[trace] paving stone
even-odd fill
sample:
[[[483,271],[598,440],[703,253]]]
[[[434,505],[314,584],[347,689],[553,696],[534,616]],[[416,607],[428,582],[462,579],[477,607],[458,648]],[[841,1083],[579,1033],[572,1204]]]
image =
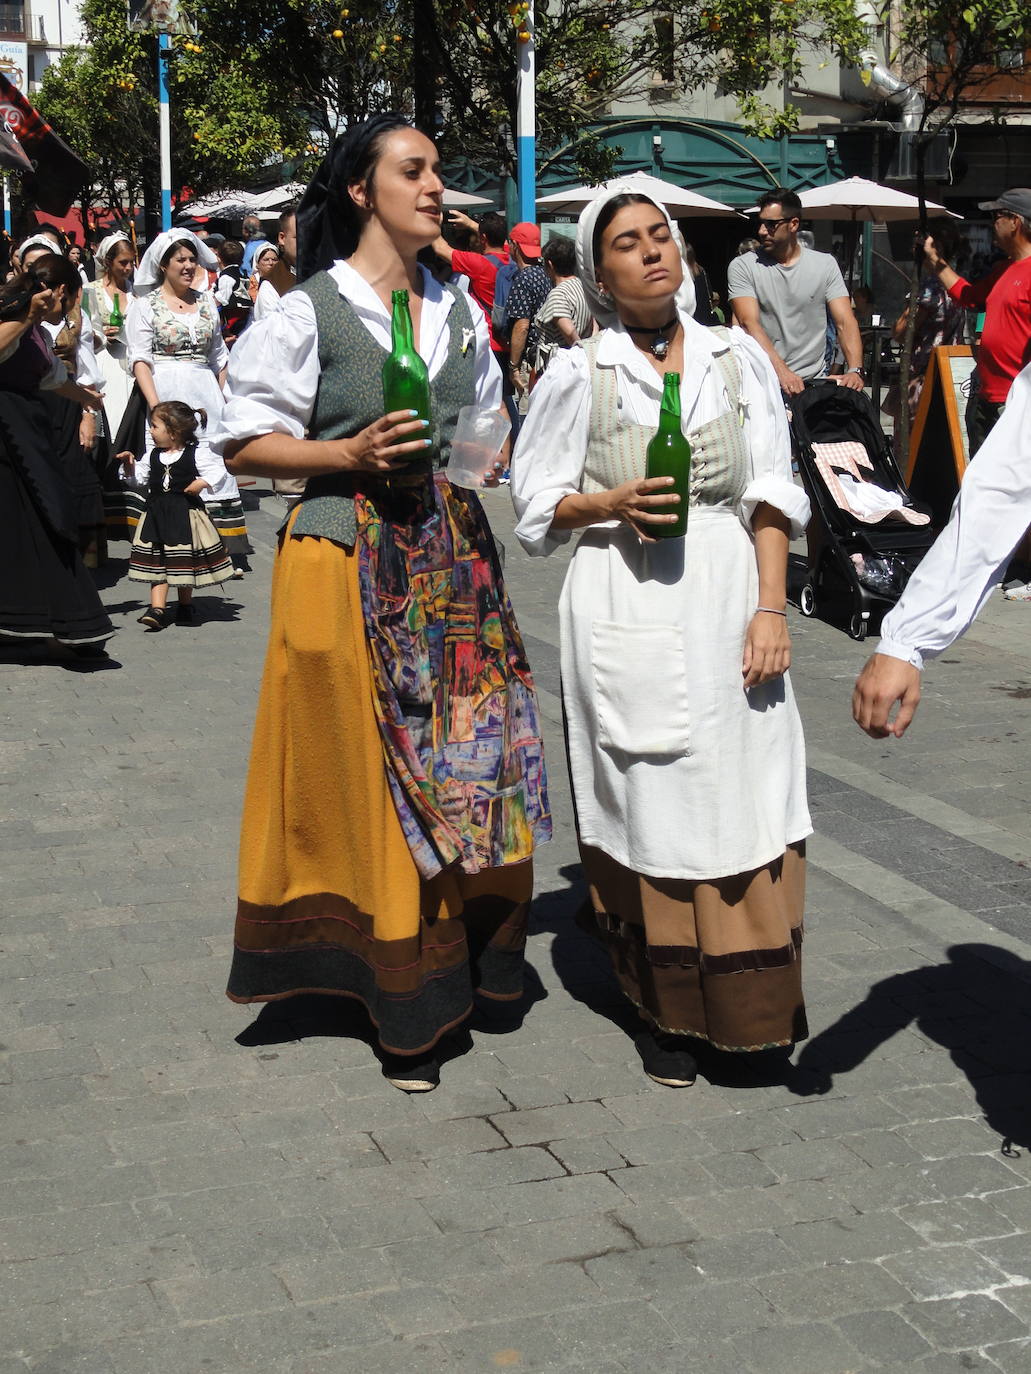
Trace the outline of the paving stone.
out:
[[[272,1271],[264,1268],[250,1268],[181,1279],[161,1280],[151,1285],[152,1293],[169,1306],[179,1321],[190,1322],[216,1320],[236,1315],[271,1311],[288,1306],[291,1301],[288,1291]]]
[[[845,1144],[835,1140],[820,1139],[762,1148],[756,1152],[757,1158],[780,1180],[823,1180],[864,1170],[867,1166],[859,1157],[847,1149]]]
[[[567,1138],[549,1143],[549,1150],[571,1174],[602,1172],[626,1168],[626,1160],[605,1138],[594,1136],[586,1139]]]
[[[689,1252],[704,1275],[712,1279],[746,1278],[751,1279],[758,1275],[768,1275],[795,1268],[797,1264],[796,1257],[776,1235],[766,1232],[752,1232],[730,1237],[702,1239],[689,1245]]]
[[[571,1137],[580,1138],[604,1134],[619,1127],[619,1123],[599,1102],[586,1102],[564,1106],[546,1107],[525,1111],[519,1110],[492,1119],[493,1126],[514,1146],[537,1144]]]
[[[395,1336],[423,1336],[449,1332],[463,1324],[460,1311],[450,1294],[438,1286],[407,1284],[404,1290],[397,1289],[373,1292],[367,1300],[376,1315]]]
[[[311,1256],[297,1255],[281,1261],[273,1260],[274,1272],[292,1301],[299,1305],[393,1288],[397,1282],[395,1272],[387,1262],[385,1249],[367,1246]]]
[[[908,1301],[909,1292],[880,1267],[871,1262],[828,1264],[824,1268],[753,1278],[754,1285],[781,1313],[794,1320],[806,1318],[819,1321],[852,1312],[897,1306]]]
[[[638,1243],[628,1229],[614,1217],[602,1215],[577,1215],[555,1220],[502,1227],[489,1232],[486,1239],[506,1267],[520,1269],[536,1264],[545,1265],[566,1261],[581,1263],[606,1254],[635,1249]]]
[[[926,1241],[935,1244],[947,1244],[1005,1236],[1014,1230],[1012,1222],[993,1206],[982,1200],[974,1198],[956,1198],[943,1202],[931,1202],[900,1208],[897,1214]]]
[[[990,1288],[1007,1281],[1007,1273],[970,1247],[963,1244],[913,1250],[904,1254],[888,1255],[883,1261],[884,1267],[904,1284],[918,1299],[933,1299],[955,1297],[967,1292]]]
[[[516,1184],[500,1193],[496,1201],[507,1223],[513,1225],[567,1216],[578,1216],[586,1213],[607,1211],[619,1206],[624,1196],[606,1175],[591,1174],[543,1181]]]
[[[587,1305],[598,1305],[608,1301],[608,1295],[590,1273],[593,1262],[582,1267],[577,1263],[557,1262],[538,1269],[526,1269],[504,1273],[504,1282],[499,1282],[499,1275],[490,1273],[469,1274],[462,1279],[448,1282],[447,1290],[464,1323],[504,1320],[530,1315],[545,1315]]]
[[[901,1315],[921,1332],[934,1348],[941,1350],[975,1350],[991,1343],[1028,1337],[1027,1327],[995,1298],[979,1294],[969,1294],[943,1300],[916,1303],[901,1310]]]
[[[371,1136],[389,1160],[435,1159],[474,1152],[506,1149],[506,1137],[487,1121],[471,1118],[455,1121],[445,1121],[419,1127],[397,1127],[374,1130]]]
[[[846,1339],[863,1355],[883,1365],[894,1367],[898,1361],[913,1361],[931,1353],[929,1343],[896,1311],[871,1310],[838,1317],[835,1324]]]
[[[857,1351],[833,1326],[814,1324],[784,1328],[769,1328],[733,1337],[729,1343],[733,1351],[742,1362],[771,1374],[853,1374],[857,1366]]]
[[[995,1139],[983,1122],[960,1118],[898,1128],[899,1134],[926,1159],[937,1159],[971,1155],[994,1148]]]
[[[843,1260],[877,1259],[919,1246],[918,1234],[893,1214],[886,1212],[831,1220],[797,1224],[777,1232],[807,1264],[832,1263]]]

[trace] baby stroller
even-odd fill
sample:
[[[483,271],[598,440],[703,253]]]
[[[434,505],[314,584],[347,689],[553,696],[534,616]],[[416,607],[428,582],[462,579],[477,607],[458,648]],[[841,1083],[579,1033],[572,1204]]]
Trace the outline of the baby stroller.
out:
[[[806,617],[816,615],[843,623],[853,639],[862,640],[899,598],[912,573],[935,539],[928,511],[912,502],[888,439],[881,430],[873,404],[866,394],[822,380],[791,399],[791,427],[800,476],[812,506],[805,580],[799,593],[799,608]]]

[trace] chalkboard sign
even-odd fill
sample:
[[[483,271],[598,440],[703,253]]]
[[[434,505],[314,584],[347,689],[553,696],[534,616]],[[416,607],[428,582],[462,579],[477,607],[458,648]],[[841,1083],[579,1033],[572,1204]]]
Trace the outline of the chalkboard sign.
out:
[[[966,346],[943,346],[933,349],[911,434],[906,480],[913,500],[931,508],[934,525],[940,528],[946,524],[970,457],[965,421],[965,414],[975,362],[971,349]]]

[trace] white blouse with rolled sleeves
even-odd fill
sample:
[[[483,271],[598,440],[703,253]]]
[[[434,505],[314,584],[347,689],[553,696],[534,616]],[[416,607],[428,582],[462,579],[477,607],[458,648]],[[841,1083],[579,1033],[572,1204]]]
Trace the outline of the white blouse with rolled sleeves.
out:
[[[745,634],[758,604],[758,574],[751,524],[757,506],[767,502],[785,515],[796,538],[808,523],[809,501],[792,479],[788,431],[779,387],[766,355],[737,328],[728,341],[680,312],[686,340],[681,396],[684,431],[689,433],[728,410],[728,396],[714,354],[730,346],[738,365],[751,472],[737,506],[691,506],[687,537],[644,543],[627,525],[614,521],[582,529],[560,599],[561,665],[569,753],[581,842],[601,849],[627,868],[654,877],[702,881],[751,871],[773,860],[812,831],[806,800],[804,740],[788,677],[745,691],[742,674]],[[533,392],[512,460],[512,493],[519,519],[516,535],[530,554],[546,555],[568,539],[570,531],[550,531],[558,502],[579,490],[584,473],[591,407],[591,377],[585,352],[576,346],[557,355]],[[628,423],[657,428],[663,382],[619,324],[602,335],[597,365],[615,369],[620,417]]]
[[[313,411],[320,375],[318,333],[313,302],[303,290],[294,289],[284,296],[276,310],[250,326],[234,347],[230,360],[228,392],[232,393],[209,442],[221,453],[227,444],[270,433],[279,433],[303,439]],[[418,350],[427,364],[431,380],[439,371],[448,353],[452,311],[456,299],[422,268],[423,295]],[[391,344],[391,314],[368,283],[345,261],[336,261],[329,270],[342,297],[349,302],[374,339],[389,351]],[[472,324],[468,346],[475,348],[476,403],[483,408],[498,409],[502,403],[502,378],[491,351],[485,316],[479,309],[470,309]]]

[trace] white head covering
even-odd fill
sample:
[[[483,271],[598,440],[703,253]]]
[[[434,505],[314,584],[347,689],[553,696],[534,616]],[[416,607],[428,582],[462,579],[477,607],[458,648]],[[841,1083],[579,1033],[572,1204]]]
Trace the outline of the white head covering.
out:
[[[632,182],[615,180],[606,184],[606,190],[586,206],[579,216],[576,238],[576,257],[578,270],[591,310],[601,327],[609,327],[616,323],[618,316],[611,296],[601,292],[597,284],[593,245],[595,227],[602,210],[617,196],[630,193],[640,196],[640,192]],[[676,307],[690,316],[695,312],[696,296],[692,274],[684,262],[683,281],[675,296]],[[682,257],[684,253],[684,242],[676,224],[662,205],[656,205],[666,219]]]
[[[34,247],[41,247],[59,256],[63,256],[62,248],[47,235],[40,233],[31,235],[24,240],[17,248],[19,259],[26,249]]]
[[[133,290],[136,295],[147,295],[159,286],[162,279],[161,260],[175,245],[186,244],[193,249],[201,266],[208,270],[218,270],[218,261],[211,249],[190,230],[183,228],[174,228],[160,234],[147,248],[133,281]]]
[[[126,242],[132,249],[133,245],[129,235],[123,231],[114,231],[101,240],[96,249],[95,257],[102,270],[106,270],[108,257],[114,247],[121,242]]]
[[[277,259],[279,256],[279,250],[276,245],[264,239],[254,241],[253,252],[251,256],[251,261],[254,271],[257,271],[257,266],[258,260],[266,250],[271,249],[276,253]]]

